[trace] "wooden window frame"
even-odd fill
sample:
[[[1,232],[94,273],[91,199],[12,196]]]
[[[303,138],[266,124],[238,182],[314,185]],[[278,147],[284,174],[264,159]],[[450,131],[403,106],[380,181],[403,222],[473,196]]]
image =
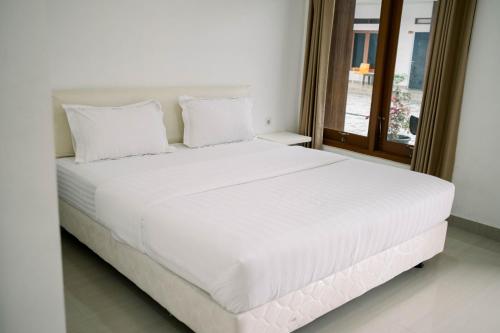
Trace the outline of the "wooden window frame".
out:
[[[378,34],[377,51],[375,66],[376,70],[374,76],[368,135],[364,136],[328,128],[324,129],[323,144],[332,146],[403,163],[410,163],[413,150],[413,145],[392,142],[387,139],[387,132],[389,124],[389,115],[399,35],[404,0],[382,0],[381,10]],[[328,88],[325,111],[334,113],[336,89],[343,89],[342,93],[347,94],[347,87],[340,88],[338,83],[333,78],[335,71],[331,63],[329,69]],[[335,38],[335,32],[332,36],[332,47],[331,52],[335,53],[338,49]],[[352,6],[352,2],[348,0],[346,6]],[[336,61],[335,55],[331,57],[331,62]]]

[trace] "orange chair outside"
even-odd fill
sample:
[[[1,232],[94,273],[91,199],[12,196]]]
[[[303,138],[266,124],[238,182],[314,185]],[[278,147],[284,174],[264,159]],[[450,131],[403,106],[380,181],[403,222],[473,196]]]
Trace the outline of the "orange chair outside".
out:
[[[369,73],[370,71],[370,64],[368,63],[361,63],[359,69],[358,68],[358,73],[363,74]]]

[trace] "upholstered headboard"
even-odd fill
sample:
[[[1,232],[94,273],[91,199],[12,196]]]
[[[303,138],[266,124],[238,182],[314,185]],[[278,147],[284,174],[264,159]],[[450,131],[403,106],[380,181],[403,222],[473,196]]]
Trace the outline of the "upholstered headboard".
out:
[[[187,95],[203,97],[214,97],[249,96],[249,86],[227,86],[225,87],[158,87],[136,88],[105,88],[83,89],[59,90],[53,92],[53,107],[56,157],[73,156],[74,154],[68,122],[61,104],[77,104],[99,106],[119,106],[133,103],[145,100],[154,99],[161,103],[164,114],[164,121],[167,131],[169,143],[173,143],[182,142],[183,126],[180,107],[178,104],[178,97],[182,95]]]

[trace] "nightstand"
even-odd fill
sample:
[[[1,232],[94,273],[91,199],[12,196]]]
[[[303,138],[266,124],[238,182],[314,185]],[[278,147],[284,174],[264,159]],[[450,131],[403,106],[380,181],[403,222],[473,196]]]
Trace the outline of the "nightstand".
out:
[[[310,142],[312,137],[305,136],[290,132],[276,132],[274,133],[263,134],[257,135],[258,138],[270,141],[287,145],[296,145]]]

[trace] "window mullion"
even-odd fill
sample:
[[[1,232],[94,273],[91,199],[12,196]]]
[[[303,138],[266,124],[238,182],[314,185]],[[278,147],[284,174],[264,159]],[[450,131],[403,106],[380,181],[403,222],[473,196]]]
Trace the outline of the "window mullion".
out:
[[[392,86],[399,33],[399,26],[401,17],[403,0],[383,0],[382,5],[378,40],[376,69],[373,92],[368,136],[370,141],[368,146],[370,151],[379,150],[383,144],[387,132],[388,124],[388,112],[390,105]]]

